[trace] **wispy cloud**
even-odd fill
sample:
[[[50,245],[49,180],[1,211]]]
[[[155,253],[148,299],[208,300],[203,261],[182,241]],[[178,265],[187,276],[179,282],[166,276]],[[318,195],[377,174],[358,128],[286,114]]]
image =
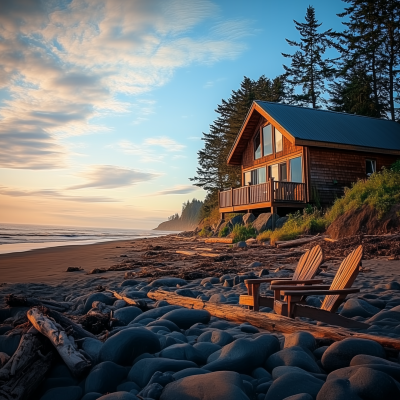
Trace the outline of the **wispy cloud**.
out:
[[[198,187],[191,185],[176,185],[172,187],[172,188],[156,192],[156,193],[151,194],[151,196],[174,195],[187,194],[195,191],[198,190]]]
[[[130,154],[139,156],[141,161],[146,162],[162,162],[166,160],[180,158],[184,158],[184,155],[176,154],[172,154],[181,152],[185,149],[185,145],[181,144],[170,138],[161,135],[160,137],[148,138],[141,143],[136,143],[126,140],[120,141],[117,145],[120,150],[126,154]]]
[[[111,189],[133,185],[139,182],[148,181],[156,178],[160,176],[160,174],[119,167],[110,165],[95,165],[97,166],[92,166],[87,170],[83,172],[80,176],[86,180],[86,182],[82,184],[72,186],[66,189],[72,190],[88,188],[107,189]]]
[[[245,49],[241,39],[246,34],[246,22],[234,20],[220,23],[218,19],[218,6],[207,0],[155,0],[151,1],[99,0],[45,1],[35,0],[6,0],[0,2],[0,88],[6,88],[7,95],[0,108],[0,167],[42,169],[65,167],[68,162],[69,150],[62,140],[66,136],[92,133],[109,129],[93,119],[112,113],[129,113],[134,107],[131,101],[121,102],[116,97],[121,94],[129,96],[145,93],[168,82],[176,69],[195,63],[211,64],[224,59],[233,59]],[[139,123],[152,112],[152,104],[142,105],[143,113],[132,123]],[[193,28],[205,24],[209,28],[198,35],[192,35]]]
[[[4,187],[0,187],[0,195],[10,196],[15,197],[37,197],[75,202],[92,203],[120,202],[118,201],[120,200],[113,198],[101,196],[74,196],[66,195],[59,191],[50,189],[34,190],[26,190]]]

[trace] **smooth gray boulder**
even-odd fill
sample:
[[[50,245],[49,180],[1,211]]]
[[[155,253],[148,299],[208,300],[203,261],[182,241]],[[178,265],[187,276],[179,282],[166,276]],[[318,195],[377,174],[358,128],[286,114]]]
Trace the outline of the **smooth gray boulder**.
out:
[[[187,284],[187,281],[180,278],[166,277],[167,278],[162,278],[155,280],[152,282],[150,284],[151,287],[158,287],[162,286],[175,287],[178,285],[182,286]]]
[[[251,213],[246,213],[243,217],[242,219],[245,226],[248,226],[254,222],[255,218],[255,216]]]
[[[227,300],[225,296],[221,293],[215,293],[210,297],[208,301],[212,303],[225,303]],[[226,280],[225,281],[226,283]]]
[[[314,377],[309,374],[300,372],[293,372],[285,374],[274,380],[265,397],[265,400],[283,400],[290,396],[306,393],[310,395],[314,400],[324,383],[325,382]]]
[[[396,385],[395,381],[386,373],[362,366],[353,369],[348,377],[337,377],[328,375],[328,379],[321,389],[317,396],[317,400],[357,399],[364,400],[396,400],[400,398],[400,385]],[[341,370],[339,370],[334,373],[335,374]]]
[[[245,393],[245,388],[242,379],[238,373],[227,371],[222,371],[218,372],[213,372],[202,375],[189,376],[169,384],[165,387],[161,395],[160,400],[223,400],[249,400],[248,396]]]
[[[191,345],[187,343],[178,344],[172,345],[164,349],[160,353],[160,357],[178,360],[184,360],[191,361],[197,364],[201,363],[203,359],[202,355],[199,350],[196,349]]]
[[[107,305],[112,305],[116,299],[112,297],[105,294],[101,292],[97,292],[90,295],[87,299],[84,306],[84,313],[86,314],[92,307],[92,303],[95,301],[99,301]]]
[[[85,394],[82,398],[81,400],[96,400],[100,398],[101,396],[102,398],[102,394],[93,392],[92,392]]]
[[[115,392],[103,396],[98,399],[101,400],[136,400],[139,398],[135,395],[127,392]]]
[[[229,221],[233,227],[236,225],[242,225],[244,224],[243,220],[243,216],[242,215],[238,215],[234,217]]]
[[[286,217],[281,217],[277,219],[275,224],[275,228],[278,229],[282,228],[285,223],[287,222],[288,218],[288,217],[284,216]]]
[[[316,373],[320,373],[320,369],[313,358],[309,354],[306,350],[299,346],[295,346],[288,348],[286,348],[271,355],[266,362],[266,370],[271,371],[275,368],[281,366],[291,366],[298,367],[306,371]]]
[[[175,293],[178,295],[184,296],[185,297],[196,298],[197,295],[192,291],[193,290],[182,288],[184,289],[179,289],[175,290]]]
[[[151,322],[146,325],[147,327],[158,326],[163,326],[167,328],[168,328],[168,330],[172,332],[173,331],[180,332],[180,330],[178,326],[171,321],[167,320],[157,320]]]
[[[56,387],[48,390],[40,399],[41,400],[80,400],[82,396],[82,391],[81,387],[77,386],[70,386],[66,387]]]
[[[163,372],[177,372],[187,368],[197,368],[197,366],[194,362],[188,361],[178,360],[163,358],[146,358],[139,361],[133,365],[128,375],[128,379],[138,384],[142,388],[146,386],[153,375],[156,371]]]
[[[114,335],[105,342],[100,351],[100,361],[111,361],[121,365],[131,365],[134,359],[138,356],[144,353],[155,353],[160,351],[160,344],[157,335],[144,328],[139,328],[136,327],[132,328],[127,328]]]
[[[233,336],[226,332],[218,330],[213,330],[215,331],[208,331],[201,334],[197,339],[197,343],[206,342],[212,343],[222,347],[230,343],[234,340]]]
[[[131,322],[138,316],[142,314],[142,311],[137,307],[132,306],[128,306],[117,310],[113,312],[113,318],[117,319],[120,322],[124,325],[128,325]]]
[[[177,325],[181,329],[188,329],[193,325],[197,323],[202,323],[207,324],[210,320],[211,316],[209,312],[205,310],[189,309],[184,308],[180,308],[169,312],[163,315],[160,319],[163,320],[167,320],[171,321]]]
[[[355,355],[364,354],[383,358],[387,357],[383,348],[379,343],[371,340],[354,338],[347,338],[343,340],[333,343],[324,353],[321,359],[322,366],[327,371],[331,371],[349,366],[352,359]]]
[[[220,351],[215,353],[216,357],[209,358],[207,363],[203,368],[212,371],[233,371],[243,373],[250,372],[256,368],[262,366],[268,358],[280,348],[279,341],[275,336],[266,334],[265,335],[261,335],[256,338],[241,338],[223,347]]]
[[[99,340],[91,338],[85,338],[82,343],[82,349],[84,350],[86,354],[88,354],[94,364],[98,363],[100,351],[104,343]]]
[[[154,320],[159,318],[165,314],[173,310],[180,309],[183,307],[172,305],[167,305],[169,306],[158,307],[145,312],[144,312],[134,319],[132,322],[141,322],[141,321],[146,319],[150,319]],[[152,322],[153,321],[149,321],[148,323]]]
[[[121,284],[120,287],[129,286],[135,286],[139,284],[140,282],[136,280],[132,279],[128,279],[124,280]]]
[[[214,353],[220,350],[221,346],[208,342],[198,342],[193,345],[193,347],[197,350],[199,350],[202,355],[202,363],[204,364],[206,363],[209,356]]]
[[[252,225],[255,230],[259,233],[260,233],[266,230],[272,230],[272,214],[270,213],[262,213],[255,219]]]
[[[112,392],[116,391],[117,387],[127,375],[127,370],[123,367],[116,364],[110,361],[106,361],[99,364],[92,369],[88,375],[85,382],[85,393],[95,392],[103,394],[108,392]]]
[[[307,393],[298,393],[300,394],[293,395],[285,398],[284,400],[314,400],[314,397]]]
[[[147,292],[136,290],[130,287],[128,287],[120,294],[128,298],[135,299],[147,298]]]
[[[217,284],[219,283],[219,278],[215,277],[208,277],[204,278],[201,282],[200,285],[205,285],[206,283]]]
[[[208,371],[202,368],[188,368],[177,372],[172,375],[175,380],[178,380],[189,376],[200,375],[210,373],[210,371]]]
[[[381,311],[379,308],[375,307],[367,302],[361,299],[349,298],[345,303],[341,311],[340,310],[340,315],[348,318],[352,318],[358,316],[368,318],[376,314]]]
[[[316,347],[316,342],[314,336],[309,333],[310,332],[302,331],[298,331],[285,337],[284,348],[289,348],[295,346],[299,346],[303,348],[307,349],[311,351],[314,351]]]

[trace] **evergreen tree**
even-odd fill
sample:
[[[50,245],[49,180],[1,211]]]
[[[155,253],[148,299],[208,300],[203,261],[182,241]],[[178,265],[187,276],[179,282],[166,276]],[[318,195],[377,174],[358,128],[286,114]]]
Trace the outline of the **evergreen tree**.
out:
[[[291,84],[293,90],[301,85],[302,90],[302,94],[293,94],[293,101],[298,104],[303,105],[310,105],[314,108],[319,108],[321,103],[327,102],[322,96],[325,91],[325,80],[332,78],[334,73],[334,69],[330,60],[322,58],[325,52],[332,44],[330,37],[331,33],[331,29],[320,34],[317,29],[323,24],[318,24],[315,14],[315,7],[309,6],[306,13],[305,23],[301,23],[294,21],[296,28],[300,33],[301,37],[300,42],[298,42],[287,39],[288,45],[300,48],[292,55],[281,53],[285,58],[291,58],[291,67],[284,65],[284,68],[288,77],[287,82]]]
[[[244,120],[252,103],[255,100],[274,101],[282,101],[284,97],[285,89],[284,79],[280,76],[272,80],[262,76],[257,80],[252,80],[245,76],[238,91],[233,91],[228,100],[223,100],[216,110],[218,117],[210,127],[209,133],[203,133],[204,148],[198,152],[199,167],[197,169],[197,176],[191,179],[196,185],[205,189],[208,193],[204,203],[202,217],[206,216],[212,209],[218,205],[218,191],[224,190],[231,187],[237,187],[241,186],[241,171],[240,167],[227,166],[227,158],[235,139],[241,128]]]
[[[375,106],[372,94],[372,78],[366,73],[364,69],[352,69],[344,76],[342,80],[335,80],[330,86],[329,92],[331,96],[329,109],[335,111],[361,115],[375,117],[379,116]]]

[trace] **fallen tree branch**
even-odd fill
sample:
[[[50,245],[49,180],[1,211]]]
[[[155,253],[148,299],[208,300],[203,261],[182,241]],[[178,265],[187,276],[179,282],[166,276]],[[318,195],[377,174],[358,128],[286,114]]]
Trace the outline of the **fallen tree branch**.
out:
[[[28,318],[34,327],[41,333],[48,338],[75,377],[80,377],[86,373],[91,366],[91,363],[76,349],[74,340],[72,336],[68,336],[66,332],[62,329],[61,325],[57,324],[51,319],[43,314],[38,308],[33,308],[27,311]]]
[[[166,291],[159,290],[154,292],[149,292],[147,296],[155,300],[165,300],[172,305],[177,305],[191,309],[203,309],[209,311],[211,315],[228,320],[240,323],[247,322],[255,326],[272,332],[293,333],[302,330],[307,331],[317,338],[325,338],[339,341],[349,337],[369,339],[378,342],[383,346],[391,349],[400,350],[400,340],[387,337],[360,333],[344,328],[333,326],[326,327],[318,326],[283,316],[275,314],[255,312],[236,306],[212,303],[200,300],[182,296]]]

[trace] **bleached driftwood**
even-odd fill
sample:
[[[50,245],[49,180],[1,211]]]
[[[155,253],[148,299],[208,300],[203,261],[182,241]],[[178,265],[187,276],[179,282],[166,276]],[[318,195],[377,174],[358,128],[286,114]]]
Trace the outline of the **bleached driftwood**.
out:
[[[0,399],[13,400],[17,400],[28,399],[32,393],[41,383],[44,379],[46,374],[50,368],[53,355],[51,351],[44,355],[42,353],[43,349],[43,345],[37,336],[31,333],[27,333],[22,336],[19,346],[13,355],[0,371]]]
[[[324,236],[316,235],[316,236],[299,239],[288,241],[279,241],[275,242],[276,247],[281,248],[297,246],[308,243],[315,240],[319,239],[323,239],[326,237]]]
[[[149,307],[149,303],[153,303],[154,302],[150,299],[132,299],[128,297],[120,295],[118,292],[112,291],[111,292],[114,296],[115,297],[120,300],[124,300],[127,304],[138,307],[139,308],[143,311],[147,311],[152,307]]]
[[[72,336],[68,336],[67,334],[61,326],[51,319],[43,314],[38,308],[33,308],[27,311],[28,319],[37,330],[49,339],[74,376],[79,377],[83,375],[91,366],[91,363],[76,349],[74,340]]]
[[[231,238],[208,238],[203,241],[206,243],[220,243],[231,244],[233,243],[233,239]]]
[[[264,313],[251,311],[240,307],[223,304],[212,303],[198,299],[182,296],[166,291],[159,290],[154,292],[149,292],[147,296],[155,300],[165,300],[172,305],[177,305],[191,309],[203,309],[208,311],[212,315],[224,319],[240,323],[247,322],[257,327],[273,332],[292,333],[300,331],[307,331],[317,338],[327,338],[335,341],[339,341],[350,337],[367,339],[379,342],[382,346],[400,351],[400,340],[389,337],[366,334],[335,326],[318,326],[276,314]]]

